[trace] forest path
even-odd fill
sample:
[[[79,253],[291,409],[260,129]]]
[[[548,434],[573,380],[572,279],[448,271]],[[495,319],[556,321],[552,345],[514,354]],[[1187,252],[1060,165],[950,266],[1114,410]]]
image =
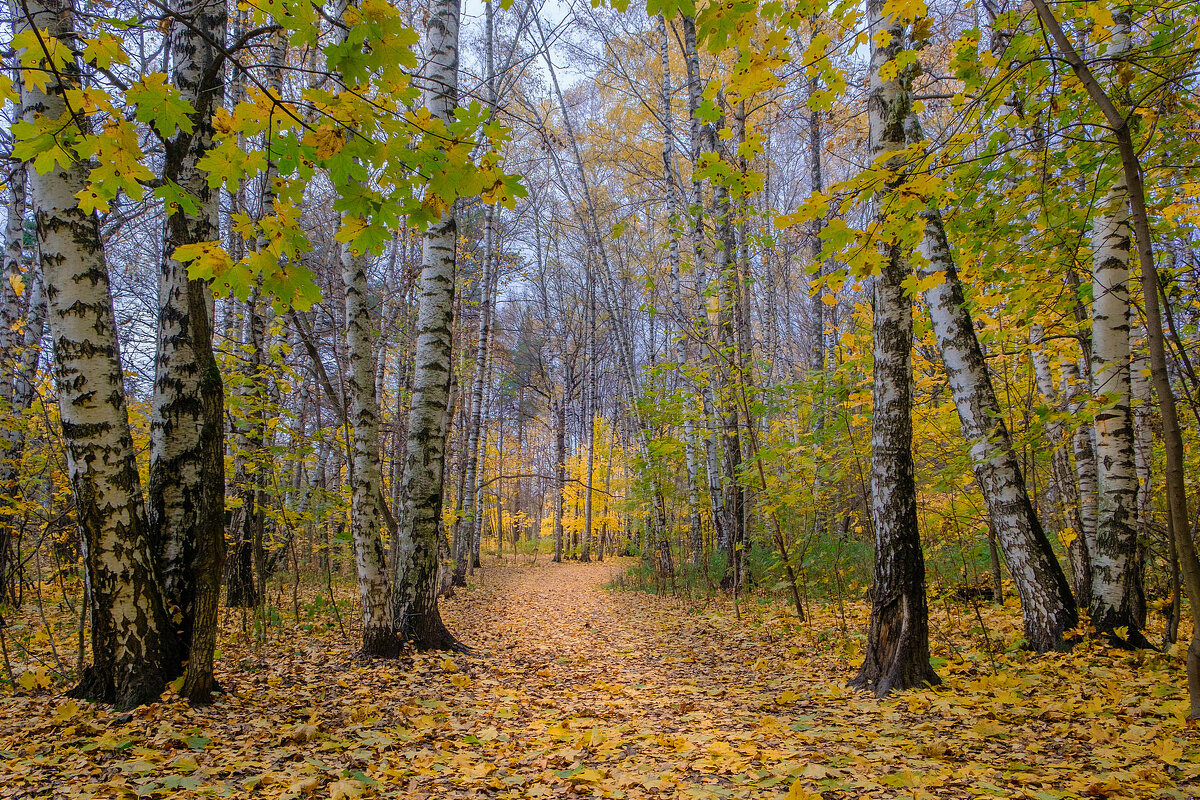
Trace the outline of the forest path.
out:
[[[725,613],[710,616],[677,600],[634,591],[611,591],[605,587],[634,562],[628,559],[590,564],[571,563],[492,567],[477,572],[478,583],[446,609],[448,624],[476,649],[468,670],[482,682],[498,681],[503,709],[505,689],[515,702],[504,712],[514,716],[496,724],[497,733],[509,736],[519,758],[495,762],[522,786],[521,796],[596,791],[603,796],[768,797],[784,795],[790,783],[789,772],[804,769],[770,746],[798,736],[781,721],[779,674],[795,672],[783,663],[795,656],[777,640],[789,618],[772,613],[739,631],[726,626]],[[793,707],[800,698],[793,690],[781,699]],[[825,777],[825,770],[810,769],[816,778]]]
[[[1196,797],[1200,791],[1200,729],[1182,727],[1186,708],[1180,655],[1125,654],[1094,647],[1032,659],[1017,648],[990,655],[949,642],[970,643],[973,618],[959,607],[938,607],[932,626],[943,686],[882,700],[846,688],[865,625],[865,607],[851,606],[844,635],[836,609],[814,606],[815,620],[798,626],[792,611],[776,603],[742,602],[740,621],[726,598],[703,604],[604,587],[634,562],[531,564],[491,562],[442,607],[448,627],[474,648],[472,654],[410,653],[393,662],[358,658],[351,613],[343,612],[344,635],[316,586],[301,586],[294,605],[286,581],[273,588],[267,638],[257,641],[240,610],[224,610],[217,673],[227,692],[208,708],[191,708],[168,691],[160,701],[127,714],[67,699],[56,690],[0,699],[0,798],[254,798],[332,800],[379,797],[427,800],[590,797],[669,800],[892,798]],[[1020,618],[1010,611],[988,611],[994,641],[1016,642]],[[355,587],[343,582],[338,597],[352,598]]]

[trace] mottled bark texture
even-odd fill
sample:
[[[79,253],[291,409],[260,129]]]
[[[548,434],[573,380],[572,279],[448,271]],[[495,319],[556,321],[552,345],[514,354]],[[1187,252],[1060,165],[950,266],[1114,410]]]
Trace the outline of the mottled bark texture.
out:
[[[1067,552],[1073,569],[1073,584],[1078,608],[1091,608],[1091,554],[1095,549],[1095,539],[1097,516],[1097,470],[1091,423],[1085,421],[1078,424],[1072,436],[1072,447],[1075,459],[1075,475],[1079,517],[1082,536],[1073,540]],[[1068,403],[1068,410],[1073,416],[1080,417],[1088,391],[1077,364],[1073,360],[1062,364],[1063,382]]]
[[[411,406],[404,474],[405,509],[400,521],[393,598],[394,623],[401,638],[422,650],[463,648],[442,622],[437,602],[438,552],[438,530],[443,508],[443,481],[448,399],[453,365],[452,328],[457,227],[453,206],[424,233]],[[431,9],[426,28],[427,64],[421,76],[426,105],[432,116],[449,122],[457,103],[458,42],[460,7],[458,0],[438,0]]]
[[[370,657],[393,658],[400,654],[400,641],[396,634],[389,594],[387,559],[381,532],[385,514],[380,446],[380,430],[375,348],[376,333],[373,325],[367,272],[371,259],[367,253],[354,253],[347,244],[341,250],[342,274],[345,292],[345,316],[347,351],[347,389],[348,423],[352,427],[353,437],[349,474],[351,493],[351,532],[362,610],[363,632],[361,654]],[[335,5],[338,20],[344,20],[350,4],[344,1]]]
[[[718,368],[713,357],[715,350],[707,306],[709,291],[704,246],[703,183],[696,175],[696,165],[705,146],[715,150],[712,125],[700,123],[699,114],[702,98],[702,91],[695,18],[682,14],[680,18],[687,82],[687,93],[690,125],[689,132],[690,158],[693,164],[690,204],[693,283],[697,301],[695,325],[710,371],[710,378],[704,382],[701,398],[706,437],[704,441],[706,476],[715,547],[729,548],[730,534],[721,482],[720,443],[715,417],[716,399],[716,381],[711,379],[714,370]]]
[[[1118,177],[1108,188],[1094,213],[1092,236],[1092,392],[1100,407],[1093,419],[1097,474],[1098,500],[1095,545],[1091,554],[1091,622],[1115,646],[1149,647],[1141,631],[1134,601],[1138,584],[1137,545],[1137,512],[1138,484],[1131,403],[1129,293],[1131,238],[1128,189],[1124,177]],[[1129,16],[1118,11],[1106,55],[1114,59],[1121,59],[1129,50]]]
[[[24,444],[24,423],[22,417],[29,404],[21,402],[16,390],[23,364],[22,352],[23,338],[19,329],[22,300],[15,287],[28,282],[24,253],[24,226],[26,211],[26,164],[14,162],[8,167],[6,184],[9,192],[2,271],[0,271],[0,540],[0,606],[12,597],[10,567],[17,512],[14,505],[19,492],[19,466]],[[21,70],[14,70],[18,82]],[[21,116],[19,107],[15,116]],[[0,627],[4,624],[0,615]]]
[[[1051,417],[1046,427],[1046,435],[1051,448],[1051,474],[1047,485],[1045,518],[1059,529],[1070,528],[1070,541],[1067,548],[1071,577],[1077,608],[1084,607],[1079,592],[1084,583],[1090,588],[1090,564],[1088,560],[1087,537],[1075,479],[1071,464],[1068,439],[1074,440],[1061,420]],[[1036,323],[1031,325],[1029,335],[1036,385],[1044,401],[1052,411],[1062,411],[1063,403],[1056,388],[1050,358],[1044,346],[1044,329]],[[1090,456],[1090,446],[1085,455]]]
[[[912,444],[911,409],[911,366],[912,306],[903,286],[911,270],[898,245],[890,245],[880,275],[875,279],[873,337],[874,368],[871,487],[875,548],[871,614],[863,666],[850,685],[873,690],[878,695],[941,681],[930,665],[924,563],[918,527]],[[880,68],[894,60],[906,45],[905,26],[884,15],[882,0],[870,0],[867,7],[871,37],[870,92],[868,98],[871,151],[877,163],[882,159],[890,170],[904,166],[899,156],[887,157],[905,145],[905,127],[911,116],[910,69],[901,69],[892,79],[885,79]],[[894,188],[903,177],[893,177],[888,188]],[[891,34],[881,45],[882,32]]]
[[[148,487],[148,520],[157,555],[165,602],[175,636],[175,654],[179,662],[189,661],[185,690],[192,701],[208,702],[212,686],[212,652],[215,645],[216,615],[225,548],[224,413],[223,383],[212,350],[212,294],[207,282],[189,280],[185,266],[174,258],[176,247],[219,239],[219,196],[196,163],[213,147],[213,113],[223,105],[224,84],[219,47],[225,38],[227,21],[225,3],[212,0],[177,0],[172,10],[188,23],[172,28],[173,83],[194,109],[192,134],[178,131],[164,141],[163,178],[184,189],[196,202],[199,212],[191,215],[177,205],[166,209],[163,250],[158,279],[158,319],[155,388],[151,412],[150,465]],[[193,639],[199,640],[203,652],[193,652]]]
[[[154,551],[147,530],[141,487],[128,418],[108,272],[97,216],[82,212],[76,195],[85,189],[90,169],[86,160],[66,165],[57,163],[43,174],[29,169],[29,198],[34,209],[42,272],[45,282],[62,428],[83,553],[91,619],[93,661],[72,694],[126,709],[157,699],[165,685],[171,635],[156,576]],[[86,131],[87,119],[72,114],[65,101],[65,92],[79,88],[77,65],[70,63],[52,72],[45,88],[23,86],[22,101],[27,119],[37,114],[56,122],[65,137]],[[74,6],[72,0],[26,3],[14,26],[20,31],[36,29],[60,47],[68,47],[74,36]]]
[[[675,136],[672,106],[672,87],[667,28],[664,16],[660,14],[656,22],[659,45],[660,66],[662,73],[660,101],[663,130],[663,153],[664,177],[670,232],[669,249],[672,311],[675,324],[679,330],[675,334],[676,375],[683,391],[684,406],[683,417],[685,459],[688,505],[689,536],[693,567],[699,569],[704,561],[703,536],[699,502],[696,436],[689,394],[683,387],[692,359],[690,340],[693,333],[692,315],[685,311],[682,294],[682,255],[680,243],[684,214],[681,192],[682,182],[675,162],[674,141]]]
[[[871,614],[863,665],[850,685],[873,690],[876,695],[941,682],[930,664],[924,561],[918,526],[911,429],[911,364],[912,304],[902,285],[910,270],[898,247],[892,247],[882,272],[875,282],[874,338],[874,412],[872,428],[871,492],[875,548]]]
[[[925,212],[925,234],[920,248],[924,257],[923,277],[941,277],[941,281],[924,292],[964,435],[970,446],[976,480],[988,505],[991,521],[1021,602],[1027,647],[1037,652],[1066,649],[1065,634],[1078,624],[1078,614],[1070,586],[1032,505],[970,314],[938,209]],[[909,131],[920,130],[914,118]]]
[[[349,421],[353,431],[350,478],[351,488],[351,530],[362,610],[363,634],[361,653],[366,656],[392,658],[399,654],[400,644],[395,632],[389,595],[386,555],[381,534],[383,519],[382,472],[379,444],[379,422],[373,347],[373,327],[369,302],[366,269],[370,259],[364,254],[355,255],[344,245],[341,257],[344,283],[348,366],[347,379]]]
[[[489,204],[485,209],[482,271],[479,280],[480,303],[474,358],[474,371],[468,405],[470,410],[462,509],[462,517],[456,526],[458,532],[454,539],[454,585],[465,586],[467,573],[474,550],[475,531],[479,527],[477,518],[481,512],[479,505],[478,477],[482,439],[484,394],[488,361],[488,345],[490,338],[494,259],[494,205]]]

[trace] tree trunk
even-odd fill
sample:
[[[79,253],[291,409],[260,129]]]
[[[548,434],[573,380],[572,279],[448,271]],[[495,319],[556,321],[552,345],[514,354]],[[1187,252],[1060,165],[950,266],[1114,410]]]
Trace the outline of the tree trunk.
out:
[[[215,645],[217,603],[225,551],[224,390],[212,349],[212,294],[207,282],[189,280],[186,267],[173,257],[177,247],[220,239],[219,193],[208,186],[207,175],[196,164],[213,147],[213,113],[224,104],[224,77],[219,65],[227,24],[226,7],[203,0],[177,0],[174,11],[187,22],[172,28],[171,55],[174,61],[173,83],[194,109],[192,134],[178,133],[165,142],[163,180],[179,185],[197,201],[199,213],[192,216],[179,207],[168,208],[158,282],[159,297],[155,386],[151,418],[148,520],[156,547],[165,603],[173,621],[178,659],[189,660],[189,698],[199,703],[209,703],[212,686],[212,649]],[[207,651],[192,656],[191,643],[196,637]]]
[[[976,479],[987,503],[996,535],[1021,601],[1027,647],[1037,652],[1066,649],[1064,634],[1078,624],[1078,615],[1068,582],[1034,511],[972,322],[939,211],[935,209],[924,214],[926,225],[921,250],[928,264],[922,269],[924,279],[942,274],[942,282],[924,292],[962,426],[963,434],[970,444]],[[910,136],[921,136],[915,118],[909,120]]]
[[[361,652],[363,656],[393,658],[399,654],[399,641],[396,636],[389,603],[386,557],[381,535],[383,491],[379,443],[379,422],[372,340],[372,326],[366,271],[370,256],[352,253],[344,245],[341,257],[345,294],[345,315],[348,359],[347,384],[349,419],[353,432],[352,454],[349,475],[351,486],[351,537],[353,542],[364,629]]]
[[[1138,477],[1137,512],[1137,549],[1134,561],[1134,579],[1131,589],[1131,604],[1139,627],[1145,630],[1147,615],[1147,600],[1145,590],[1146,559],[1150,543],[1155,539],[1152,521],[1153,507],[1153,479],[1152,468],[1154,437],[1151,420],[1153,396],[1150,382],[1148,361],[1144,353],[1145,331],[1138,319],[1139,311],[1130,303],[1131,349],[1130,372],[1136,472]]]
[[[21,300],[16,290],[17,285],[31,283],[26,270],[24,241],[26,206],[26,169],[24,163],[12,163],[6,182],[9,190],[3,269],[0,273],[0,412],[9,419],[0,430],[0,550],[0,605],[5,605],[11,596],[9,569],[17,512],[14,506],[19,492],[19,463],[23,452],[25,436],[24,407],[18,401],[17,384],[23,361],[21,349],[23,342],[17,327],[21,312]],[[20,69],[13,70],[15,89],[20,90]],[[18,106],[13,117],[19,120],[22,112]],[[26,289],[32,297],[31,288],[27,284]]]
[[[871,689],[878,695],[941,681],[930,665],[924,563],[918,527],[912,450],[911,399],[912,306],[903,286],[910,272],[899,245],[892,244],[887,251],[881,274],[875,280],[875,303],[873,329],[874,371],[872,441],[872,516],[875,540],[874,576],[870,622],[864,663],[851,686]],[[912,71],[903,67],[894,78],[884,80],[880,68],[893,61],[905,46],[905,26],[884,16],[882,0],[869,0],[867,8],[871,39],[870,93],[868,103],[872,157],[895,152],[905,147],[905,125],[910,115]],[[887,165],[893,169],[903,165],[894,156]],[[891,38],[881,46],[880,37],[885,31]]]
[[[1101,405],[1093,420],[1098,484],[1098,502],[1095,548],[1091,553],[1091,622],[1098,632],[1107,636],[1112,645],[1142,647],[1150,645],[1141,632],[1132,602],[1136,579],[1138,477],[1136,470],[1131,404],[1129,315],[1130,237],[1128,193],[1124,179],[1118,178],[1098,205],[1093,222],[1092,392]],[[1118,25],[1109,49],[1119,54],[1128,50],[1128,15],[1117,13]]]
[[[674,121],[671,104],[672,89],[667,31],[664,17],[660,14],[657,19],[662,77],[660,98],[664,137],[663,152],[664,176],[670,231],[669,247],[672,306],[678,331],[675,335],[676,377],[681,384],[688,380],[687,375],[691,365],[691,350],[689,342],[692,315],[685,311],[682,296],[682,256],[680,246],[680,226],[684,217],[680,193],[681,181],[675,164],[674,143]],[[700,517],[695,429],[689,393],[682,389],[684,439],[690,542],[693,566],[699,568],[703,562],[703,531]]]
[[[235,421],[233,482],[237,489],[240,504],[232,515],[230,527],[233,544],[226,567],[226,606],[238,608],[252,608],[258,605],[254,568],[256,544],[263,539],[262,529],[265,523],[259,501],[260,468],[254,463],[261,459],[263,436],[259,408],[261,403],[252,396],[261,391],[260,383],[263,379],[263,328],[259,291],[256,284],[242,307],[241,345],[250,349],[244,368],[244,375],[236,390],[243,396],[240,405],[247,417]]]
[[[564,387],[564,396],[558,399],[557,407],[555,433],[555,454],[554,458],[555,472],[554,527],[554,552],[553,561],[557,563],[562,561],[563,553],[563,516],[564,494],[566,479],[566,408],[567,400]]]
[[[912,305],[902,285],[909,271],[898,246],[893,246],[875,287],[874,358],[874,413],[872,429],[872,517],[875,534],[874,580],[871,593],[872,606],[864,664],[850,685],[873,690],[876,695],[941,682],[930,664],[924,563],[918,527],[911,435],[911,377],[910,346],[912,331]]]
[[[91,166],[84,160],[64,166],[57,164],[44,174],[29,170],[29,195],[35,213],[42,274],[47,288],[48,316],[55,355],[55,372],[64,440],[83,552],[91,615],[93,662],[72,694],[126,709],[157,699],[164,688],[171,647],[169,624],[156,578],[153,548],[148,534],[134,446],[129,425],[110,285],[98,217],[81,211],[77,195],[85,191]],[[71,62],[51,70],[45,88],[23,86],[22,103],[26,116],[37,114],[88,133],[86,118],[72,114],[65,101],[65,93],[80,88],[77,65]],[[74,6],[71,0],[44,2],[27,2],[15,26],[21,32],[35,30],[55,43],[60,52],[75,40]]]
[[[493,272],[494,268],[493,243],[494,205],[488,204],[485,209],[484,230],[484,250],[482,270],[479,280],[480,304],[474,359],[474,371],[469,401],[470,415],[468,426],[467,463],[465,468],[463,510],[460,526],[465,530],[457,540],[454,555],[454,585],[465,586],[467,571],[475,551],[479,492],[478,487],[480,454],[483,438],[482,434],[484,393],[488,367],[488,347],[490,336]],[[490,3],[486,13],[491,14]]]
[[[821,446],[823,442],[826,418],[825,397],[825,287],[820,282],[824,270],[821,235],[826,223],[822,217],[813,220],[809,234],[811,267],[816,285],[810,300],[810,329],[809,378],[813,387],[812,418],[810,428],[813,438],[814,463],[812,497],[813,536],[819,541],[826,533],[828,511],[825,506]],[[809,116],[809,168],[811,193],[823,192],[823,183],[821,154],[823,146],[820,111],[813,109]],[[809,78],[808,86],[810,101],[819,91],[818,77]],[[815,28],[817,21],[815,16],[812,21]]]
[[[422,650],[463,648],[442,622],[437,602],[438,527],[442,517],[445,437],[447,426],[447,405],[453,361],[452,333],[457,227],[453,206],[424,233],[409,432],[404,474],[405,513],[401,519],[393,596],[393,619],[400,637]],[[431,9],[426,28],[427,63],[423,76],[426,107],[434,118],[450,123],[457,104],[458,49],[460,6],[458,0],[438,0]]]
[[[584,495],[584,522],[581,540],[580,561],[585,564],[591,561],[593,510],[593,482],[595,459],[595,431],[597,366],[596,361],[596,323],[595,290],[593,279],[593,271],[589,261],[585,286],[586,300],[586,373],[583,405],[583,425],[586,453],[586,459]]]
[[[1092,436],[1092,425],[1081,421],[1072,436],[1072,444],[1075,460],[1075,473],[1081,534],[1069,546],[1068,553],[1072,566],[1074,590],[1078,608],[1091,608],[1091,554],[1094,550],[1097,512],[1097,471]],[[1063,379],[1065,386],[1069,412],[1076,417],[1080,416],[1084,403],[1086,392],[1078,366],[1074,361],[1069,360],[1062,365]]]
[[[706,474],[710,509],[713,523],[715,546],[723,550],[730,548],[730,532],[722,489],[718,427],[715,421],[717,403],[715,374],[720,366],[716,359],[707,305],[709,287],[704,259],[703,187],[700,180],[693,177],[690,205],[692,209],[691,232],[694,280],[697,299],[697,329],[706,351],[709,370],[702,394],[703,413],[707,435],[705,441]],[[694,177],[703,147],[710,146],[716,140],[710,126],[702,124],[698,118],[701,102],[701,81],[694,17],[682,15],[684,53],[688,79],[688,101],[691,124],[689,135]]]

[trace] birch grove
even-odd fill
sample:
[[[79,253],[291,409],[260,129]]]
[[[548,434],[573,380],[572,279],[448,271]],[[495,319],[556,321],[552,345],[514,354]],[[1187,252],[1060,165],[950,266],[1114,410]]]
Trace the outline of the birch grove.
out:
[[[908,2],[818,3],[485,4],[440,0],[231,5],[220,0],[177,0],[151,9],[44,0],[8,8],[13,37],[4,57],[5,240],[0,316],[0,662],[14,686],[34,640],[3,638],[46,610],[48,586],[79,614],[27,688],[71,680],[79,696],[130,708],[177,692],[199,705],[220,695],[228,637],[265,649],[287,624],[353,641],[364,660],[432,649],[471,653],[474,630],[458,618],[508,569],[613,570],[610,584],[723,605],[744,622],[775,602],[788,625],[829,621],[850,685],[882,695],[936,684],[958,621],[972,617],[988,653],[1103,653],[1156,648],[1182,683],[1185,652],[1193,717],[1200,713],[1200,566],[1194,550],[1200,383],[1195,363],[1200,235],[1195,119],[1197,6]]]

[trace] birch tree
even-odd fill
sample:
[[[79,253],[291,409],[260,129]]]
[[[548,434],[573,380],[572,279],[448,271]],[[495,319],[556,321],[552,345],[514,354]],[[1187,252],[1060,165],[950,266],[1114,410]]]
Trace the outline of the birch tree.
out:
[[[1093,219],[1092,242],[1092,330],[1091,375],[1093,395],[1102,405],[1093,420],[1098,486],[1098,501],[1095,549],[1091,553],[1091,622],[1117,646],[1148,646],[1133,609],[1137,543],[1137,499],[1138,489],[1131,404],[1129,294],[1131,237],[1128,190],[1123,176],[1118,176],[1102,196]],[[1106,54],[1115,63],[1123,59],[1130,49],[1130,21],[1127,12],[1117,11]]]
[[[420,649],[458,649],[462,647],[442,622],[437,602],[438,527],[442,516],[447,407],[453,363],[452,330],[457,228],[454,207],[448,206],[424,234],[418,301],[412,399],[404,477],[405,510],[400,525],[393,592],[393,620],[400,637]],[[426,28],[427,62],[422,74],[424,102],[432,118],[450,124],[458,97],[458,43],[460,8],[458,0],[437,0],[431,9]]]
[[[924,213],[925,231],[920,250],[924,259],[923,277],[937,282],[924,293],[965,436],[970,444],[975,475],[988,506],[990,517],[1021,601],[1027,647],[1039,652],[1066,648],[1065,633],[1075,627],[1079,619],[1070,587],[1032,506],[970,315],[938,208]],[[910,135],[920,141],[920,127],[914,116],[909,119]]]
[[[170,630],[155,572],[155,556],[148,530],[128,415],[107,264],[97,215],[81,209],[79,194],[86,194],[90,170],[89,162],[61,153],[49,164],[29,171],[29,197],[35,216],[41,268],[47,291],[49,327],[55,354],[55,375],[67,458],[83,552],[90,612],[93,661],[72,694],[127,709],[156,699],[164,687],[172,655]],[[24,66],[36,69],[41,80],[27,82],[22,88],[23,124],[40,128],[55,128],[74,143],[91,134],[87,117],[66,103],[67,92],[80,88],[79,68],[73,58],[53,62],[49,48],[68,48],[75,35],[75,8],[72,0],[26,3],[15,24]]]
[[[377,334],[372,316],[367,271],[373,259],[368,252],[343,243],[339,255],[343,282],[347,359],[347,410],[353,438],[349,459],[351,492],[351,533],[362,609],[363,633],[361,652],[364,656],[395,658],[399,653],[399,641],[396,635],[390,600],[386,556],[381,533],[385,514],[380,450],[379,413],[376,374],[375,341]],[[344,39],[346,13],[351,4],[343,0],[338,5],[335,41],[339,43]]]
[[[871,614],[864,663],[850,685],[873,690],[876,695],[941,681],[930,666],[924,560],[918,527],[912,443],[911,402],[912,303],[904,288],[911,274],[901,243],[886,245],[880,274],[874,280],[873,354],[874,364],[871,482],[872,514],[875,548]],[[867,7],[868,25],[872,35],[868,103],[871,154],[875,164],[892,171],[903,170],[907,128],[912,120],[910,87],[915,61],[901,67],[896,61],[909,42],[908,26],[899,18],[885,12],[883,0],[869,0]],[[888,189],[894,189],[904,178],[890,177]]]
[[[220,233],[219,193],[209,186],[206,173],[196,165],[212,147],[214,112],[224,104],[223,48],[228,14],[221,0],[179,0],[171,10],[179,18],[172,30],[173,81],[183,99],[193,107],[190,133],[179,130],[164,142],[163,181],[180,187],[195,201],[194,211],[180,204],[168,205],[159,275],[159,298],[155,388],[152,407],[148,499],[149,525],[157,548],[165,604],[175,624],[177,657],[189,660],[188,693],[195,701],[206,702],[212,686],[211,669],[219,591],[225,548],[224,390],[212,349],[212,294],[207,281],[188,279],[186,266],[174,258],[176,248],[217,239]],[[191,652],[194,637],[200,637],[202,652]]]

